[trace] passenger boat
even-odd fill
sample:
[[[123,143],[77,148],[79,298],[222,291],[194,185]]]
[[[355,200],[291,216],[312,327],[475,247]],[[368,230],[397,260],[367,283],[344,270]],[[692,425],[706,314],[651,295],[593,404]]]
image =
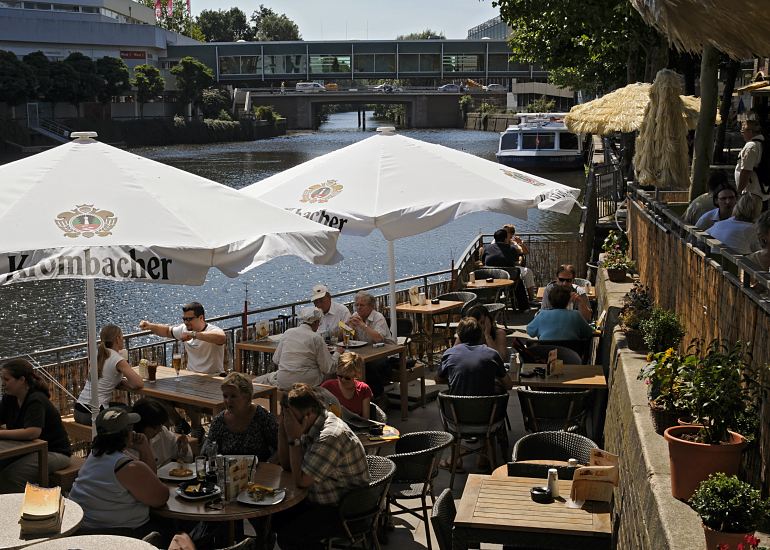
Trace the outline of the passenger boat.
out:
[[[499,163],[512,167],[523,168],[577,169],[583,167],[584,161],[582,146],[579,136],[569,131],[564,122],[565,113],[518,113],[519,124],[510,126],[501,134],[496,157]]]

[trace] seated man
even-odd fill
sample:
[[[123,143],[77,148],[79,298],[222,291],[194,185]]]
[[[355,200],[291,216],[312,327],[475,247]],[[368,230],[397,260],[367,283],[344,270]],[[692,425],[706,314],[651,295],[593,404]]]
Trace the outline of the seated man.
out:
[[[507,268],[510,273],[512,267],[519,270],[520,278],[513,290],[517,310],[529,310],[529,300],[535,296],[536,289],[533,276],[530,270],[520,265],[523,253],[520,247],[511,243],[508,230],[500,229],[494,232],[494,242],[486,246],[482,258],[485,266],[492,267]],[[529,286],[533,287],[528,297],[526,288]]]
[[[305,307],[300,310],[298,314],[301,324],[286,331],[283,335],[274,353],[272,361],[279,367],[276,371],[255,378],[256,383],[273,385],[287,392],[293,384],[301,382],[314,386],[320,385],[329,374],[334,373],[339,357],[339,352],[330,353],[321,335],[317,332],[322,316],[321,310],[314,307]]]
[[[328,335],[337,334],[338,330],[338,323],[341,321],[347,323],[351,315],[350,311],[343,305],[333,301],[327,287],[324,285],[320,284],[313,287],[312,291],[311,300],[314,306],[320,309],[323,315],[318,330],[325,338]]]
[[[570,288],[562,285],[555,285],[548,292],[550,308],[542,311],[527,325],[527,332],[530,336],[537,337],[542,340],[582,340],[590,338],[593,334],[593,330],[578,311],[566,309],[573,293]]]
[[[308,489],[308,497],[294,507],[273,516],[274,527],[278,538],[278,545],[283,550],[324,548],[320,541],[331,536],[344,534],[337,508],[343,496],[353,488],[368,484],[370,479],[365,452],[360,440],[341,419],[331,412],[326,410],[315,394],[315,390],[306,384],[296,384],[289,392],[283,404],[278,439],[278,454],[281,466],[290,471],[297,486]]]
[[[716,206],[713,201],[713,194],[728,184],[727,173],[722,170],[712,170],[707,181],[707,187],[708,191],[695,198],[689,205],[682,218],[686,224],[693,225],[699,220],[702,215],[711,210]]]
[[[520,254],[519,263],[520,272],[522,281],[529,294],[532,299],[536,296],[537,288],[532,270],[525,266],[526,260],[526,255],[530,253],[527,245],[523,242],[521,238],[515,235],[516,230],[514,224],[506,224],[502,227],[507,231],[507,238],[505,242]]]
[[[593,314],[586,292],[585,288],[573,284],[576,275],[576,271],[574,266],[570,264],[563,264],[559,266],[557,273],[557,280],[548,284],[545,289],[540,311],[538,316],[545,310],[554,308],[550,302],[550,291],[556,286],[562,286],[570,290],[570,297],[565,309],[569,310],[578,310],[586,322],[590,321]]]
[[[457,329],[459,343],[444,352],[436,377],[436,382],[443,383],[448,383],[450,393],[454,395],[473,396],[482,396],[498,394],[511,388],[513,384],[507,373],[502,360],[498,352],[482,343],[482,328],[478,321],[471,317],[466,317],[459,322]]]
[[[732,185],[726,183],[716,187],[712,193],[714,208],[707,211],[696,221],[695,225],[697,229],[704,230],[708,230],[717,222],[726,220],[732,216],[738,198],[735,189]]]
[[[378,343],[382,342],[390,344],[396,343],[390,331],[385,317],[375,309],[376,304],[374,296],[361,290],[355,297],[355,312],[349,319],[350,326],[356,330],[355,339],[371,343]],[[391,367],[389,362],[384,359],[377,361],[371,361],[366,364],[365,372],[366,382],[372,390],[374,396],[378,397],[383,394],[385,385],[389,382]]]

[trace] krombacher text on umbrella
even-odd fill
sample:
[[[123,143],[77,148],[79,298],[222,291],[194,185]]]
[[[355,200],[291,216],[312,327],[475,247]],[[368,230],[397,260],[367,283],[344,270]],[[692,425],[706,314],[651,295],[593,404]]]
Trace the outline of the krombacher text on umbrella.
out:
[[[83,250],[82,254],[74,255],[68,255],[64,254],[42,259],[34,265],[28,265],[30,254],[21,253],[8,255],[7,274],[3,282],[8,282],[12,280],[60,277],[86,277],[99,276],[107,278],[169,280],[169,267],[173,259],[154,256],[146,259],[138,258],[135,249],[131,248],[126,256],[118,257],[113,256],[102,258],[92,257],[90,248]]]

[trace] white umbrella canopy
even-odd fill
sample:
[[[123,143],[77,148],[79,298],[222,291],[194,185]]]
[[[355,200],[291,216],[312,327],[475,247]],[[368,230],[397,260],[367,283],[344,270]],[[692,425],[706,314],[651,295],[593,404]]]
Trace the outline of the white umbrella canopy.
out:
[[[526,219],[529,207],[568,214],[580,194],[579,190],[447,147],[394,134],[394,128],[380,128],[377,135],[308,161],[244,188],[239,192],[287,209],[351,235],[365,236],[378,228],[389,243],[391,292],[391,304],[395,303],[395,272],[392,242],[397,239],[426,232],[471,212],[494,211]],[[395,308],[391,307],[391,327],[395,327]]]
[[[0,167],[0,234],[7,236],[0,243],[0,284],[55,278],[81,278],[87,280],[87,312],[92,384],[96,387],[96,335],[93,279],[126,280],[193,285],[202,285],[209,269],[214,266],[231,278],[279,256],[294,255],[316,264],[334,263],[342,258],[335,249],[339,231],[300,217],[206,179],[93,140],[94,132],[73,133],[75,141]]]

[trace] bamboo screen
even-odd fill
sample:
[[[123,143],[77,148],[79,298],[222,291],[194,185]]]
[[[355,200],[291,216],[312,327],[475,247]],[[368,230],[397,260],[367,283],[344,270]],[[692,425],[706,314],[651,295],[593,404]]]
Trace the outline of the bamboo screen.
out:
[[[698,249],[688,244],[673,231],[666,232],[652,220],[641,202],[630,200],[628,214],[628,226],[632,253],[637,264],[641,282],[649,286],[658,305],[678,312],[686,330],[682,343],[684,349],[693,338],[701,338],[706,344],[716,337],[730,342],[741,341],[751,343],[753,367],[762,369],[764,386],[769,384],[766,367],[770,359],[770,314],[760,306],[758,298],[751,290],[742,287],[739,280]],[[766,495],[770,486],[770,467],[767,463],[770,456],[770,408],[766,394],[761,404],[759,453],[747,453],[745,466],[750,480],[761,481]]]

